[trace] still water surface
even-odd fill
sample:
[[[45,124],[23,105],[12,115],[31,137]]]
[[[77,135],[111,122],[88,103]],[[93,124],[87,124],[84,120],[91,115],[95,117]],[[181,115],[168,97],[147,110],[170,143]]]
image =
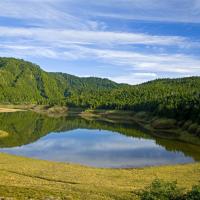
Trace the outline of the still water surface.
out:
[[[154,138],[140,131],[129,125],[121,124],[116,124],[100,121],[89,121],[78,118],[49,118],[33,113],[27,113],[16,114],[0,114],[0,121],[4,123],[4,125],[0,125],[0,129],[9,132],[9,138],[0,138],[0,152],[1,152],[46,160],[68,162],[73,163],[77,163],[89,166],[112,168],[118,168],[139,167],[161,165],[181,163],[190,163],[198,160],[199,146],[192,145],[171,140],[161,139]]]

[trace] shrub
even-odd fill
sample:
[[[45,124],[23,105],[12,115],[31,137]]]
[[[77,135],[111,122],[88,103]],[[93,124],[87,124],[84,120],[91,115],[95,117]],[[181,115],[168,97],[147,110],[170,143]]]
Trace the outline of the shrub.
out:
[[[192,190],[187,192],[186,194],[183,190],[183,189],[178,188],[176,182],[167,182],[157,179],[155,180],[154,180],[150,186],[136,193],[140,198],[140,200],[200,200],[200,184],[195,186],[193,186]]]
[[[167,182],[157,179],[155,180],[154,180],[150,186],[141,191],[140,191],[137,193],[141,200],[183,200],[184,195],[183,194],[182,189],[178,188],[176,182]]]
[[[184,199],[189,200],[200,200],[200,184],[196,186],[193,186],[192,190],[190,191],[186,194],[186,198]]]

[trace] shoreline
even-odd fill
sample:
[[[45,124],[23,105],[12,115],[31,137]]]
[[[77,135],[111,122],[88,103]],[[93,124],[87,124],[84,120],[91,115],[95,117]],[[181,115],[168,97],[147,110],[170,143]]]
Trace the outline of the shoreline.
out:
[[[25,111],[25,110],[13,108],[6,108],[0,107],[0,113],[6,113],[19,112]]]
[[[185,163],[166,164],[156,165],[149,165],[138,167],[99,167],[87,165],[82,164],[78,163],[69,162],[61,161],[57,161],[41,159],[32,157],[28,157],[21,155],[17,155],[5,152],[0,152],[0,159],[1,157],[1,156],[10,158],[23,159],[29,161],[35,162],[52,163],[56,165],[68,166],[75,167],[83,168],[93,170],[118,171],[126,171],[139,170],[143,170],[151,168],[155,168],[176,167],[174,168],[183,166],[181,167],[192,165],[200,165],[200,161],[189,162]]]

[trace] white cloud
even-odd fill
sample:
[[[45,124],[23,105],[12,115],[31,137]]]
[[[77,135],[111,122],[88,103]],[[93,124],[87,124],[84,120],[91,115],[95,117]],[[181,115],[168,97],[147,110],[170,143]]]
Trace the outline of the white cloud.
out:
[[[133,85],[146,82],[147,81],[153,80],[159,77],[157,75],[156,73],[146,73],[142,72],[144,73],[130,73],[126,75],[113,77],[108,77],[111,79],[116,82],[121,83],[128,83]]]
[[[61,56],[58,52],[51,48],[42,46],[35,46],[17,45],[2,45],[1,43],[0,48],[1,50],[2,48],[1,56],[8,57],[14,57],[27,58],[28,56],[39,57],[49,58],[54,59],[52,58],[57,59]]]
[[[5,37],[5,38],[9,37],[14,38],[21,37],[27,40],[33,41],[48,42],[52,42],[63,45],[69,43],[79,43],[100,45],[101,44],[136,44],[153,45],[176,46],[184,47],[194,45],[194,42],[189,41],[187,38],[175,36],[158,36],[146,34],[138,33],[113,32],[103,31],[84,31],[64,29],[55,29],[33,28],[20,28],[0,27],[0,37]],[[200,44],[195,44],[198,45]]]
[[[179,22],[193,22],[200,23],[200,0],[181,0],[183,1],[177,0],[164,1],[158,0],[100,0],[102,1],[87,0],[87,4],[85,0],[43,0],[44,1],[38,0],[4,0],[0,2],[1,13],[0,14],[2,16],[8,16],[20,18],[30,18],[51,19],[59,17],[61,19],[66,17],[72,16],[79,19],[84,17],[84,21],[90,17],[99,15],[112,17],[144,20],[166,21]]]
[[[0,1],[0,11],[1,9],[0,16],[2,17],[6,17],[24,20],[27,25],[47,27],[62,27],[83,30],[92,30],[96,28],[98,28],[98,23],[94,21],[88,19],[84,19],[82,18],[78,15],[72,14],[70,12],[70,7],[66,7],[65,11],[61,9],[65,2],[61,0],[25,0],[2,0],[4,1]]]
[[[103,0],[100,1],[88,0],[87,3],[83,0],[44,0],[2,0],[0,3],[0,16],[12,18],[21,19],[32,25],[35,24],[40,26],[53,27],[62,27],[83,30],[101,30],[105,28],[107,23],[106,19],[101,17],[125,19],[170,22],[181,22],[200,23],[200,0],[181,0],[183,1],[177,0],[164,1],[158,0]]]
[[[160,1],[162,0],[133,0],[135,1],[129,0],[103,0],[99,1],[89,1],[95,8],[95,4],[97,9],[91,11],[91,15],[102,17],[108,17],[122,19],[142,20],[149,21],[174,22],[195,23],[200,23],[200,0],[182,0],[180,3],[180,0]],[[82,2],[84,0],[78,0]],[[108,9],[102,9],[106,7]],[[114,7],[111,5],[115,5]]]
[[[114,65],[120,66],[129,67],[129,69],[138,70],[144,73],[158,73],[162,72],[167,73],[175,73],[184,75],[185,74],[189,74],[193,75],[196,74],[200,74],[200,60],[198,57],[190,56],[183,54],[155,54],[143,53],[127,51],[112,50],[104,49],[105,50],[99,49],[87,48],[79,46],[74,46],[74,49],[72,50],[77,57],[77,59],[85,57],[92,58],[97,58],[107,63]]]
[[[200,75],[200,61],[198,57],[190,56],[183,54],[156,54],[142,53],[130,51],[125,51],[105,49],[92,48],[84,47],[80,45],[70,45],[65,49],[60,50],[49,47],[43,46],[22,46],[10,45],[6,46],[7,52],[5,51],[3,55],[8,57],[8,54],[14,55],[18,57],[26,58],[28,56],[42,57],[67,60],[90,60],[91,64],[95,60],[102,63],[102,65],[111,65],[116,67],[116,70],[121,69],[127,72],[119,76],[111,76],[107,77],[117,82],[134,84],[139,83],[158,78],[160,73],[161,75],[166,77],[170,74],[176,77],[196,75]],[[0,45],[0,49],[4,46]]]

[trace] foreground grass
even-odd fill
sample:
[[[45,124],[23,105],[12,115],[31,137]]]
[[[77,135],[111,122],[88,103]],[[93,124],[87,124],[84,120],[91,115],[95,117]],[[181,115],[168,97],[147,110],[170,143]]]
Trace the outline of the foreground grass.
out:
[[[160,178],[167,181],[173,181],[177,180],[179,186],[189,189],[194,185],[197,184],[200,179],[200,164],[179,165],[173,166],[155,167],[151,167],[140,169],[102,169],[86,167],[70,164],[59,163],[30,159],[4,154],[0,154],[0,197],[11,197],[14,199],[50,199],[50,197],[54,197],[54,199],[73,199],[77,200],[82,199],[103,200],[116,199],[125,199],[127,200],[132,199],[137,199],[133,192],[139,189],[142,189],[147,186],[156,178]]]

